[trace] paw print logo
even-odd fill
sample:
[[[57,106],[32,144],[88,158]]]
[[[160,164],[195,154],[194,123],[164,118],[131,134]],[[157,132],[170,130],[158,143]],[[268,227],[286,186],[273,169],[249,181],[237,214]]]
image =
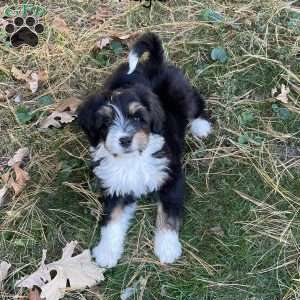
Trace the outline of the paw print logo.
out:
[[[8,23],[5,27],[5,30],[11,43],[12,47],[19,47],[23,45],[28,45],[34,47],[38,45],[38,35],[44,31],[44,26],[37,21],[35,17],[29,16],[25,18],[18,16],[13,21]]]

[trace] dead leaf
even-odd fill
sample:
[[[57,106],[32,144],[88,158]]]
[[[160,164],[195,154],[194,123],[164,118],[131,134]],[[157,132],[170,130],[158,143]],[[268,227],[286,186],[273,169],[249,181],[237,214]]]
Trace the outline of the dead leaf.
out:
[[[26,287],[32,289],[35,285],[42,289],[41,298],[44,298],[48,300],[56,300],[61,299],[64,295],[68,281],[71,289],[81,289],[93,286],[104,279],[103,273],[104,269],[98,267],[91,259],[91,255],[88,249],[84,250],[80,255],[72,256],[78,241],[69,242],[63,250],[62,259],[49,264],[45,264],[46,254],[46,250],[43,250],[43,254],[41,263],[38,269],[33,273],[16,282],[16,287]],[[56,270],[56,276],[51,280],[50,271]]]
[[[96,48],[101,50],[102,49],[108,45],[109,45],[112,40],[110,37],[104,37],[100,39],[96,42]]]
[[[4,93],[8,100],[9,99],[13,97],[17,94],[16,90],[12,89],[6,89],[4,92]]]
[[[95,49],[101,50],[107,46],[113,41],[118,41],[129,48],[131,48],[134,42],[139,35],[139,34],[140,33],[136,32],[134,33],[123,35],[116,34],[108,36],[104,36],[97,40],[96,44]]]
[[[7,186],[8,188],[12,188],[14,190],[15,196],[17,196],[22,192],[30,178],[29,174],[24,170],[20,167],[18,163],[16,163],[16,164],[12,166],[12,169],[2,176],[2,179]],[[15,174],[15,178],[14,180],[14,176]]]
[[[69,34],[70,30],[67,25],[66,23],[61,17],[57,16],[58,17],[55,17],[52,23],[52,27],[57,31],[63,34]]]
[[[12,168],[2,176],[2,179],[5,184],[3,188],[0,191],[0,208],[2,204],[3,205],[4,198],[6,193],[8,189],[12,188],[13,189],[16,196],[18,196],[22,191],[25,187],[30,178],[28,173],[24,170],[21,168],[21,164],[24,162],[25,158],[29,156],[29,149],[27,148],[21,148],[16,151],[16,152],[12,158],[7,162],[7,165]],[[2,195],[2,202],[1,199],[1,193]]]
[[[118,39],[129,48],[131,48],[134,42],[137,38],[140,35],[138,34],[140,33],[136,32],[134,33],[133,33],[125,35],[114,37],[117,39]]]
[[[75,113],[78,107],[82,102],[79,98],[75,97],[69,97],[69,98],[65,100],[60,102],[56,109],[58,112],[62,112],[69,111],[72,113]]]
[[[33,72],[29,75],[26,81],[29,87],[29,88],[32,92],[33,93],[37,92],[39,85],[39,83],[44,82],[48,80],[48,74],[46,71],[42,70],[41,71]]]
[[[289,103],[288,102],[288,95],[290,91],[289,87],[286,87],[285,84],[281,84],[281,90],[279,94],[277,96],[276,94],[278,91],[276,87],[271,90],[271,94],[273,98],[275,95],[275,99],[276,99],[280,101],[285,104]]]
[[[44,129],[52,127],[59,128],[64,124],[71,123],[76,117],[76,111],[78,107],[82,102],[81,100],[75,97],[71,97],[66,100],[61,102],[57,107],[55,111],[53,112],[47,117],[41,120],[39,123],[40,128]]]
[[[2,207],[4,203],[6,194],[8,190],[8,186],[5,184],[0,190],[0,207]]]
[[[59,128],[64,124],[71,123],[76,117],[76,115],[71,114],[68,112],[58,112],[56,111],[52,113],[52,114],[45,118],[41,120],[39,124],[40,128],[45,129],[52,127]]]
[[[9,160],[7,164],[8,166],[12,166],[16,164],[16,163],[20,163],[24,161],[25,158],[29,156],[29,149],[25,147],[17,150],[13,157]]]
[[[4,92],[0,91],[0,102],[4,102],[7,101],[7,98]]]
[[[17,196],[22,192],[30,178],[29,174],[24,170],[20,168],[18,164],[13,165],[13,169],[15,173],[16,178],[14,181],[12,177],[11,176],[11,180],[9,182],[9,186],[11,186],[12,187],[14,191],[16,196]]]
[[[8,272],[11,266],[12,265],[6,262],[7,261],[2,261],[0,264],[0,287],[2,283],[7,277],[8,273]]]
[[[38,88],[39,88],[39,84],[48,80],[48,75],[47,71],[44,70],[34,71],[29,70],[24,73],[13,65],[11,71],[12,74],[15,79],[26,82],[28,87],[31,91],[33,93],[37,92]]]
[[[18,69],[13,65],[11,69],[11,72],[14,78],[21,81],[26,81],[28,77],[28,76],[31,72],[28,75],[27,71],[25,74],[20,70]]]

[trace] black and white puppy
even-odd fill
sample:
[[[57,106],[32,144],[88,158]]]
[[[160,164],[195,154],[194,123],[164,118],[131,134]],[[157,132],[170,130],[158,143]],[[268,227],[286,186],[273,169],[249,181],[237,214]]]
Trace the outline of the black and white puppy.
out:
[[[205,137],[211,132],[211,126],[205,112],[205,101],[195,88],[191,87],[180,70],[173,65],[165,62],[162,44],[158,36],[153,33],[146,33],[137,40],[129,54],[129,63],[121,64],[105,83],[102,91],[91,97],[79,108],[79,122],[89,140],[94,173],[98,178],[105,197],[103,224],[101,230],[101,239],[99,243],[93,250],[93,255],[100,266],[107,267],[114,267],[122,255],[124,243],[130,220],[133,216],[136,208],[136,200],[141,196],[157,191],[159,197],[155,236],[154,241],[154,251],[162,263],[172,263],[180,256],[182,252],[178,234],[183,209],[185,180],[181,165],[181,160],[186,130],[188,126],[195,137]],[[145,61],[139,63],[139,58],[147,51],[149,55]]]

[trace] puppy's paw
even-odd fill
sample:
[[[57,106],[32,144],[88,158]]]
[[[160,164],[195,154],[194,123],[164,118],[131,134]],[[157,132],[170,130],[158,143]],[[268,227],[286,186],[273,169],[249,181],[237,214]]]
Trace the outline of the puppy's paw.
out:
[[[195,138],[204,138],[208,136],[211,132],[212,131],[212,127],[210,122],[202,118],[198,118],[191,121],[190,128],[191,132]]]
[[[111,268],[117,265],[118,260],[121,258],[122,252],[122,248],[118,247],[112,247],[112,245],[109,245],[102,242],[100,242],[92,251],[92,255],[95,259],[97,264],[102,267]]]
[[[176,231],[172,230],[159,230],[155,233],[154,246],[154,251],[156,255],[160,260],[161,263],[173,263],[176,259],[180,257],[182,252],[181,245],[178,237],[178,233]]]

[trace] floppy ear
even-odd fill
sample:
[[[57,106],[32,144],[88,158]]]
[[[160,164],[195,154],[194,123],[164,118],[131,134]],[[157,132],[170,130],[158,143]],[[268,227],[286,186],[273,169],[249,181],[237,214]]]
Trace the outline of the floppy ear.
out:
[[[151,123],[151,128],[154,133],[161,133],[163,128],[163,126],[165,119],[165,115],[163,110],[160,104],[159,100],[157,96],[151,92],[150,99],[149,100],[150,105]]]
[[[78,112],[78,121],[80,126],[86,134],[92,146],[96,146],[99,142],[101,135],[100,129],[102,125],[103,119],[99,111],[106,101],[104,96],[97,94],[98,95],[91,96],[79,107]]]
[[[165,114],[161,106],[159,99],[148,87],[140,85],[136,85],[136,91],[138,95],[141,99],[143,103],[148,109],[150,113],[151,121],[151,131],[154,133],[158,133],[158,134],[162,132],[163,126],[165,119]]]

